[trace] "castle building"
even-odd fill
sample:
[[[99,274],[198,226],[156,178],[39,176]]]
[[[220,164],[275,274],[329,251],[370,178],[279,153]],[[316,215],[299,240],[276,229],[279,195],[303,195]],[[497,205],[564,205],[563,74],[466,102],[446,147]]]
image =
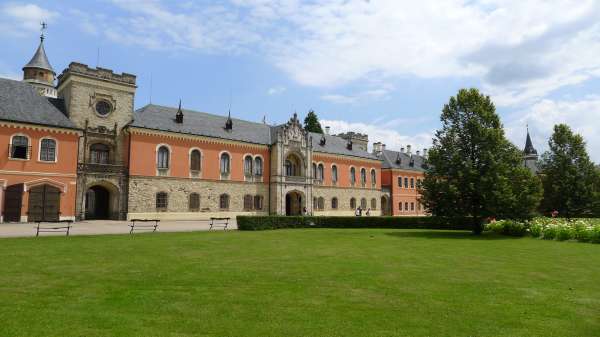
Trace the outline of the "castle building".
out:
[[[370,215],[426,215],[419,201],[418,187],[426,167],[426,151],[413,153],[409,145],[400,151],[387,150],[382,143],[373,143],[373,151],[368,150],[368,135],[352,132],[335,135],[314,133],[305,130],[295,114],[285,123],[276,126],[186,109],[181,102],[175,108],[150,104],[134,111],[137,76],[73,62],[56,78],[45,51],[43,35],[32,60],[23,67],[23,81],[0,79],[0,157],[0,221],[50,221],[62,219],[129,219],[133,218],[192,219],[259,214],[300,215],[354,215],[357,208],[370,209]]]

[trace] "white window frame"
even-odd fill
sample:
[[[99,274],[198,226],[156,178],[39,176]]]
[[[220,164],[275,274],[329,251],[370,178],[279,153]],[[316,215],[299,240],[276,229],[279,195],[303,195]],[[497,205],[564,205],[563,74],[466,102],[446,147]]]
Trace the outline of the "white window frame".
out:
[[[41,137],[38,143],[38,162],[43,163],[57,163],[58,161],[58,150],[59,144],[58,140],[53,137],[49,136]],[[52,140],[55,142],[55,147],[54,160],[52,161],[41,160],[42,146],[42,141],[47,139]]]

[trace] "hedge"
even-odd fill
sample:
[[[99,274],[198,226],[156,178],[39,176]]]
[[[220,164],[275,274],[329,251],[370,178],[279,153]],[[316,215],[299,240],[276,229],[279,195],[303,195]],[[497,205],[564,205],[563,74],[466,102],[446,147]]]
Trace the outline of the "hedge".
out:
[[[379,228],[402,229],[439,229],[462,230],[472,230],[472,226],[467,218],[424,217],[365,216],[237,216],[237,226],[239,230],[264,230],[294,228]]]

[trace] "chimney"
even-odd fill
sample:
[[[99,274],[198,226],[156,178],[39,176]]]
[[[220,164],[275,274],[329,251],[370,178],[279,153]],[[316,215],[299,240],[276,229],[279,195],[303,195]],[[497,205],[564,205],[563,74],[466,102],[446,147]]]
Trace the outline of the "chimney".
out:
[[[382,152],[385,151],[386,147],[386,144],[383,144],[382,142],[381,147]]]
[[[410,156],[411,152],[411,145],[407,145],[407,154],[409,154]]]
[[[403,153],[405,152],[405,148],[403,147],[401,147],[400,152]]]
[[[380,142],[375,142],[377,143],[373,143],[373,152],[378,155],[382,153],[382,148],[384,145]]]
[[[420,156],[420,150],[417,150],[416,153],[417,156]]]
[[[427,158],[427,148],[424,148],[423,151],[423,157]]]
[[[330,128],[329,126],[325,126],[325,133],[326,135],[330,135]]]

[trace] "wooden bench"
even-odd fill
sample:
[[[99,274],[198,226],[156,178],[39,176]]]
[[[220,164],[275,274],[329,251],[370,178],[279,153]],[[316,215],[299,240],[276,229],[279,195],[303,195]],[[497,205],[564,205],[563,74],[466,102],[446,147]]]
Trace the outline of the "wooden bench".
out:
[[[33,228],[36,229],[36,237],[38,237],[40,232],[49,232],[54,233],[59,232],[64,232],[68,237],[72,226],[73,220],[60,220],[58,221],[36,221],[36,226]],[[55,225],[41,225],[45,223],[52,224],[60,224],[63,226]]]
[[[156,219],[133,219],[132,218],[130,226],[129,224],[130,230],[130,235],[131,233],[132,235],[135,230],[144,230],[148,231],[150,230],[155,233],[159,225],[160,220]],[[153,224],[145,224],[152,222],[153,222]]]
[[[224,229],[222,230],[227,230],[228,225],[231,218],[227,217],[211,217],[210,220],[210,226],[209,230],[211,230],[216,227],[220,227]]]

